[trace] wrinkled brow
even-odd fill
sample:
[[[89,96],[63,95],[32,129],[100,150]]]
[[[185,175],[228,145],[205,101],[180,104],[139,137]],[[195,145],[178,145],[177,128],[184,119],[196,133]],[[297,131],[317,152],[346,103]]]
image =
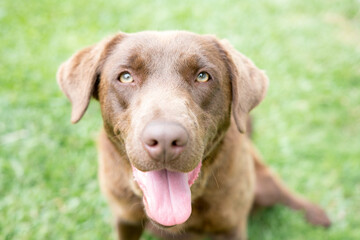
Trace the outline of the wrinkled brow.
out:
[[[200,55],[188,55],[186,56],[181,56],[180,59],[181,57],[179,68],[178,70],[181,75],[186,77],[190,77],[190,75],[194,75],[201,69],[205,70],[206,71],[214,71],[216,68],[215,64],[214,64],[208,59],[204,56]]]
[[[146,57],[142,55],[140,50],[139,50],[135,48],[127,51],[118,51],[114,52],[112,57],[109,61],[109,78],[116,78],[122,70],[123,71],[129,71],[135,75],[139,80],[144,79],[149,75],[150,66],[147,65]]]
[[[138,72],[142,72],[146,71],[146,62],[144,58],[139,53],[135,52],[127,56],[126,56],[120,60],[119,65],[122,67]]]

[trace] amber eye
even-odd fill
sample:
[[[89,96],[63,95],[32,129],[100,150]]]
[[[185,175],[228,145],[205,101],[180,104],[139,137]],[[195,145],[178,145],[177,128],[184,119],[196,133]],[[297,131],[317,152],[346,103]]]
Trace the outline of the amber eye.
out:
[[[123,72],[119,75],[118,79],[120,82],[125,83],[132,83],[134,81],[133,78],[129,72]]]
[[[200,72],[197,77],[196,80],[196,81],[201,82],[206,82],[210,80],[210,75],[208,73],[204,72]]]

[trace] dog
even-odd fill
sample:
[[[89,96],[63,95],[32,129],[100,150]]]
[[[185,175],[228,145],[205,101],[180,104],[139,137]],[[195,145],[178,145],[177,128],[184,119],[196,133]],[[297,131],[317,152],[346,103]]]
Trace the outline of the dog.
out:
[[[307,220],[312,224],[327,227],[331,224],[327,215],[319,206],[290,191],[263,162],[246,132],[249,121],[249,112],[263,100],[268,87],[268,79],[264,72],[258,69],[251,60],[239,52],[226,40],[221,40],[211,35],[203,35],[182,31],[151,32],[147,31],[132,34],[120,33],[79,51],[59,67],[57,75],[58,84],[72,104],[71,120],[74,124],[81,119],[92,97],[99,100],[104,127],[99,136],[99,179],[101,188],[108,201],[115,219],[118,240],[138,240],[145,228],[163,239],[202,239],[207,236],[213,239],[239,240],[247,239],[247,220],[252,208],[281,204],[304,213]]]

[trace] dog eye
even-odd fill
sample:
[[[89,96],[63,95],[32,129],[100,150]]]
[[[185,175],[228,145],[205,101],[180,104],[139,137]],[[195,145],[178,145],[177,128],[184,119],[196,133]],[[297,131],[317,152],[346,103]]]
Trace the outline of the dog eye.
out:
[[[196,80],[196,81],[201,82],[206,82],[210,80],[210,75],[208,73],[204,72],[200,72],[197,77]]]
[[[129,72],[123,72],[118,76],[118,80],[123,83],[130,83],[134,81],[133,78]]]

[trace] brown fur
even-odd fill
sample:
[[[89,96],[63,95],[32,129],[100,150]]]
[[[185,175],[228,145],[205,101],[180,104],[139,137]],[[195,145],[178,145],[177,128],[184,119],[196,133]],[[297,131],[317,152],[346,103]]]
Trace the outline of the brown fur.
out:
[[[202,36],[185,32],[144,32],[135,34],[120,33],[97,44],[80,51],[58,68],[58,83],[73,105],[72,122],[77,122],[86,111],[91,95],[100,101],[104,127],[99,139],[99,178],[102,190],[108,200],[115,218],[119,239],[133,240],[138,239],[145,225],[155,234],[165,239],[199,239],[207,235],[215,239],[246,239],[247,219],[252,206],[270,206],[279,203],[294,209],[304,211],[308,221],[316,225],[329,226],[330,222],[321,208],[290,192],[262,161],[251,142],[249,136],[242,133],[252,126],[247,114],[265,97],[268,82],[267,77],[247,58],[235,50],[228,42],[219,40],[212,36]],[[132,166],[144,171],[166,168],[173,171],[189,172],[197,166],[201,160],[202,164],[200,176],[191,188],[192,198],[192,214],[184,224],[168,228],[160,227],[148,220],[143,206],[141,190],[133,177]],[[177,160],[169,162],[158,162],[151,160],[138,138],[147,123],[157,118],[181,123],[189,134],[189,144]],[[201,70],[211,74],[212,79],[204,84],[194,81]],[[135,81],[127,84],[118,81],[119,74],[125,71],[130,72]]]

